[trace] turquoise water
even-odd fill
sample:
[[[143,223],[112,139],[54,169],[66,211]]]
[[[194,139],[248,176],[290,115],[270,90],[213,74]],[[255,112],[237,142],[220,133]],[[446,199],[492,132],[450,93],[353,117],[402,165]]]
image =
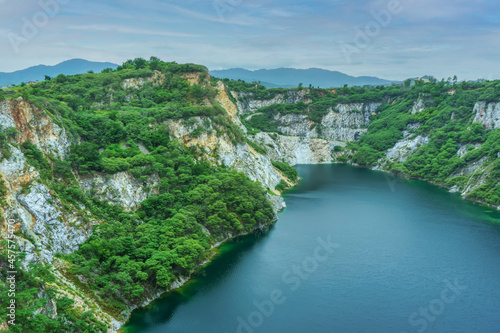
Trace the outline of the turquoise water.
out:
[[[379,172],[339,165],[297,166],[302,179],[299,186],[286,194],[287,206],[276,225],[266,234],[258,233],[223,245],[218,256],[198,273],[193,280],[179,290],[154,302],[151,306],[134,312],[124,331],[129,332],[238,332],[242,333],[265,332],[479,332],[500,332],[500,214],[494,210],[468,202],[442,189],[420,182],[399,180]]]

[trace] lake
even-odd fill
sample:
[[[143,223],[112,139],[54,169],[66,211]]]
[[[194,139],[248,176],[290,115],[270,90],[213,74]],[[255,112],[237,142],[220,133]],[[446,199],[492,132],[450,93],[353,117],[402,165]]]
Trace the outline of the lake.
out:
[[[222,245],[216,258],[201,270],[182,288],[154,302],[149,307],[135,311],[124,330],[128,333],[185,332],[227,333],[280,332],[302,333],[309,332],[374,332],[389,333],[431,332],[498,333],[500,329],[500,214],[493,209],[462,200],[458,195],[422,182],[401,180],[380,172],[343,165],[301,165],[296,167],[302,179],[299,185],[285,194],[287,208],[281,213],[279,221],[266,233],[256,233]]]

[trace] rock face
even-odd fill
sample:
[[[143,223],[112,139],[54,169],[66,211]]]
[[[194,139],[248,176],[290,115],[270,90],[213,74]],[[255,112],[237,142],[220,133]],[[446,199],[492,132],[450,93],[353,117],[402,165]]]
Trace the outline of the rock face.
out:
[[[270,158],[255,151],[252,147],[245,143],[234,144],[226,134],[217,135],[217,126],[208,118],[194,117],[187,121],[183,120],[166,122],[172,139],[176,139],[183,142],[188,146],[198,146],[202,147],[213,162],[218,164],[222,163],[229,167],[244,172],[251,179],[259,182],[266,188],[274,189],[280,183],[281,179],[279,175],[273,167]],[[191,134],[201,127],[205,132],[195,137]]]
[[[150,176],[146,181],[138,181],[129,172],[120,172],[107,177],[101,174],[96,174],[92,176],[82,176],[79,180],[80,187],[102,200],[106,200],[122,207],[126,210],[133,210],[137,209],[141,202],[145,200],[148,196],[158,194],[158,190],[154,189],[159,182],[159,177],[156,175]]]
[[[66,156],[71,143],[66,134],[65,129],[55,124],[51,118],[42,110],[28,102],[21,97],[15,100],[5,100],[0,103],[0,123],[4,128],[11,127],[15,127],[18,133],[16,140],[19,145],[29,139],[44,153],[52,153],[62,158]]]
[[[495,103],[477,102],[474,107],[473,113],[475,113],[474,122],[479,122],[483,124],[486,129],[500,129],[500,103]]]
[[[285,136],[272,133],[262,133],[255,134],[255,141],[264,145],[268,148],[268,154],[273,160],[280,161],[285,161],[291,165],[304,164],[311,164],[328,163],[332,162],[332,152],[335,146],[339,146],[344,147],[346,144],[342,142],[331,141],[327,140],[293,136]]]
[[[319,125],[309,120],[307,115],[301,114],[276,114],[274,117],[278,130],[285,135],[279,135],[275,133],[259,133],[254,136],[255,141],[264,145],[268,149],[268,154],[273,160],[284,161],[292,165],[301,164],[307,164],[328,163],[332,162],[332,153],[335,146],[345,147],[347,142],[356,141],[361,135],[367,131],[371,116],[376,114],[380,103],[355,103],[351,104],[339,104],[331,108],[323,118]],[[256,100],[252,103],[247,101],[252,106],[260,105]],[[243,115],[246,111],[239,108],[239,113]]]
[[[339,104],[325,115],[321,123],[321,136],[326,139],[351,142],[356,140],[367,131],[367,128],[370,123],[370,116],[374,115],[381,103],[355,103],[353,104]]]
[[[228,94],[227,88],[225,86],[222,81],[218,81],[216,88],[217,88],[218,92],[216,99],[227,112],[231,120],[235,123],[246,133],[247,131],[245,127],[241,122],[238,116],[238,109],[236,105],[232,102]]]
[[[274,120],[277,124],[278,130],[285,135],[312,138],[322,138],[327,140],[351,142],[356,140],[367,131],[371,116],[376,114],[377,110],[381,103],[354,103],[350,104],[338,104],[330,108],[319,125],[310,120],[306,114],[279,114],[274,115]],[[232,93],[238,100],[238,114],[241,116],[256,112],[263,107],[275,104],[288,103],[296,104],[301,101],[307,103],[312,102],[305,97],[306,90],[300,91],[289,91],[286,98],[281,94],[272,99],[266,100],[261,100],[251,99],[255,94],[237,93]],[[253,116],[251,114],[247,119]]]
[[[395,146],[390,149],[386,152],[386,158],[392,161],[403,162],[407,160],[419,147],[429,142],[429,138],[421,136],[418,136],[412,139],[406,139],[398,141]]]
[[[26,194],[20,193],[17,198],[22,207],[21,211],[22,223],[22,229],[28,231],[34,239],[36,248],[40,251],[40,256],[43,262],[52,263],[55,254],[59,252],[69,254],[74,252],[91,234],[91,225],[83,223],[79,217],[74,214],[62,214],[59,200],[51,196],[50,191],[44,184],[35,184],[30,187],[30,192]]]
[[[124,89],[132,88],[133,89],[138,89],[144,85],[144,84],[150,82],[154,84],[152,85],[162,85],[165,79],[164,74],[159,71],[154,71],[153,75],[148,77],[140,78],[134,78],[126,79],[123,81],[122,86]]]
[[[79,244],[86,240],[91,234],[91,225],[83,222],[76,212],[62,212],[62,207],[57,198],[52,197],[48,188],[37,182],[40,176],[38,171],[29,165],[22,151],[16,146],[8,145],[11,155],[8,159],[4,158],[0,161],[0,173],[5,181],[7,192],[6,200],[7,206],[2,208],[4,217],[18,222],[17,228],[21,229],[23,236],[18,236],[17,241],[23,251],[28,253],[22,265],[41,261],[51,263],[56,252],[70,253],[77,249]],[[18,133],[15,140],[19,145],[29,139],[44,153],[64,158],[68,153],[71,142],[68,138],[64,129],[59,126],[42,110],[21,98],[15,100],[5,100],[0,103],[0,120],[3,127],[15,127]]]
[[[237,99],[237,106],[240,114],[249,114],[255,112],[260,108],[276,104],[296,104],[299,102],[309,103],[312,101],[305,96],[310,93],[308,89],[304,89],[299,91],[293,90],[288,91],[285,93],[276,95],[270,99],[256,99],[254,93],[232,92],[233,97]]]
[[[468,180],[464,187],[460,190],[456,188],[451,190],[453,192],[460,192],[463,197],[465,197],[472,191],[478,187],[486,183],[487,178],[488,174],[492,171],[490,166],[487,165],[487,158],[485,157],[475,161],[469,163],[462,168],[454,172],[450,177],[460,176],[464,176],[468,178]]]
[[[282,115],[277,113],[274,118],[278,125],[278,130],[286,135],[293,136],[297,136],[314,138],[318,137],[317,124],[307,119],[307,115],[297,114],[288,114]]]
[[[415,103],[412,109],[411,113],[412,115],[417,113],[420,112],[424,111],[426,108],[426,107],[422,99],[419,98]]]

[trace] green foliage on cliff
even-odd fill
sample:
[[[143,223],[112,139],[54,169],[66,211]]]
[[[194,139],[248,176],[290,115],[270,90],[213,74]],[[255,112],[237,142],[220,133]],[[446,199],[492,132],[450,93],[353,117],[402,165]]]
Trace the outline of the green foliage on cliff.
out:
[[[368,130],[354,146],[356,151],[353,157],[355,163],[366,166],[374,166],[384,156],[383,152],[392,147],[403,138],[403,131],[407,130],[410,139],[418,135],[428,138],[429,142],[421,146],[402,164],[392,164],[391,169],[407,176],[449,186],[457,186],[463,190],[465,178],[460,178],[463,168],[469,163],[481,160],[490,166],[486,168],[484,183],[469,194],[470,198],[494,205],[500,204],[500,179],[498,171],[498,157],[500,153],[500,131],[487,128],[480,123],[473,123],[473,108],[476,102],[481,101],[496,102],[500,100],[499,83],[495,82],[473,83],[464,82],[451,86],[442,82],[418,83],[392,104],[386,103],[380,107],[378,115],[374,116]],[[425,110],[411,114],[412,108],[419,99],[426,106]],[[461,148],[466,148],[465,155],[459,156],[456,152]]]
[[[221,80],[230,90],[240,93],[244,93],[240,96],[240,100],[243,101],[250,99],[265,100],[274,98],[277,94],[283,94],[292,89],[278,88],[272,88],[268,89],[263,85],[257,82],[248,83],[242,80],[231,80],[226,78],[222,79],[212,78],[213,81]]]
[[[10,127],[4,128],[1,124],[0,127],[0,161],[4,159],[5,158],[9,159],[11,156],[11,152],[9,146],[9,141],[10,141],[16,137],[17,133],[16,129],[14,127]]]
[[[104,307],[116,314],[122,311],[128,302],[141,300],[145,290],[166,288],[180,276],[187,276],[202,262],[210,256],[210,248],[213,243],[226,237],[230,233],[234,235],[251,231],[260,225],[267,225],[273,218],[274,214],[264,195],[264,190],[257,184],[249,180],[241,173],[224,169],[215,169],[209,165],[196,163],[194,159],[177,148],[161,146],[153,154],[165,168],[159,172],[160,180],[159,192],[145,200],[134,214],[129,214],[114,206],[104,206],[92,212],[97,216],[102,215],[106,222],[97,227],[93,235],[80,248],[76,253],[67,258],[72,262],[71,274],[85,276],[89,280],[85,288],[102,292],[101,300]],[[90,207],[96,200],[84,203]]]
[[[351,161],[359,165],[371,167],[384,162],[385,152],[404,138],[414,139],[418,135],[429,139],[427,144],[419,144],[417,151],[410,155],[407,160],[401,163],[388,163],[384,166],[399,174],[440,184],[465,189],[466,184],[460,176],[467,164],[480,161],[486,163],[483,180],[486,183],[468,194],[471,198],[493,205],[500,205],[498,193],[500,187],[494,162],[500,152],[500,143],[499,130],[492,130],[479,123],[473,123],[473,109],[476,103],[480,101],[488,103],[500,101],[500,81],[486,82],[468,82],[454,83],[432,80],[416,80],[414,85],[410,86],[409,82],[400,85],[369,87],[345,87],[337,89],[318,89],[310,88],[304,99],[296,104],[276,104],[261,108],[251,115],[246,115],[243,122],[251,135],[262,131],[283,134],[282,129],[287,126],[279,119],[285,115],[294,114],[304,116],[305,120],[312,122],[311,128],[318,126],[318,133],[321,137],[321,123],[324,116],[331,110],[335,111],[339,104],[366,103],[382,103],[372,117],[366,133],[360,137],[359,141],[351,145],[346,155],[337,160]],[[270,89],[267,96],[260,86],[232,80],[229,84],[235,91],[246,92],[240,100],[244,103],[248,99],[269,99],[278,95]],[[464,156],[458,154],[458,150],[466,148]],[[412,110],[418,105],[418,110]]]
[[[291,166],[287,163],[278,161],[272,161],[272,165],[277,169],[283,173],[289,180],[293,182],[297,181],[299,177],[298,174],[297,170]]]
[[[335,90],[309,88],[303,101],[299,100],[296,104],[285,103],[281,104],[275,104],[261,108],[242,121],[252,134],[262,131],[267,132],[274,132],[282,134],[278,128],[278,122],[276,118],[284,115],[291,114],[303,115],[316,126],[320,125],[323,118],[330,110],[336,110],[339,104],[366,103],[379,103],[387,100],[392,101],[405,93],[400,86],[379,86],[375,87],[346,87]],[[275,89],[269,89],[268,91],[271,96],[260,95],[254,92],[241,98],[243,102],[247,99],[270,99],[279,93],[283,93],[286,98],[287,92],[299,90],[299,89],[282,91]]]
[[[70,76],[61,75],[33,86],[17,87],[4,93],[8,99],[21,96],[51,114],[54,121],[64,127],[73,138],[68,157],[64,161],[52,155],[44,155],[29,139],[20,145],[28,163],[40,172],[40,179],[62,203],[65,210],[79,213],[85,221],[87,214],[100,221],[92,236],[72,255],[58,255],[68,263],[64,274],[109,312],[117,316],[128,306],[141,303],[150,293],[168,289],[177,279],[188,276],[202,263],[212,255],[211,247],[217,242],[267,226],[274,220],[274,213],[261,185],[250,180],[243,174],[209,163],[205,152],[197,146],[188,147],[170,138],[168,121],[178,121],[193,129],[192,137],[196,137],[209,129],[219,136],[226,136],[234,143],[249,142],[240,128],[231,121],[224,110],[215,100],[216,90],[205,82],[207,75],[205,67],[191,64],[164,63],[154,57],[149,60],[139,59],[127,61],[116,70],[106,70],[99,74],[92,73]],[[15,328],[24,332],[97,332],[103,329],[90,314],[75,315],[71,299],[57,298],[58,317],[54,320],[42,313],[33,316],[33,311],[44,306],[45,300],[38,297],[37,289],[44,282],[36,278],[36,270],[21,273],[31,285],[26,287],[31,294],[26,294],[26,314]],[[95,191],[82,191],[72,173],[82,176],[101,172],[107,177],[122,171],[129,171],[149,195],[136,211],[126,212],[122,207],[99,200]],[[184,77],[186,73],[199,73],[203,85],[190,84]],[[0,131],[0,149],[5,147],[8,135]],[[251,142],[256,151],[265,152],[265,148]],[[148,188],[151,179],[155,179],[155,186]],[[4,321],[4,313],[0,312],[0,323]]]
[[[30,264],[30,272],[23,270],[20,266],[18,260],[14,261],[15,269],[6,268],[10,265],[6,251],[6,244],[2,244],[0,256],[1,281],[0,300],[7,300],[0,309],[0,317],[4,323],[14,318],[15,325],[10,325],[9,331],[14,333],[37,332],[77,333],[82,332],[96,333],[101,332],[107,332],[107,326],[96,319],[92,312],[78,313],[72,306],[74,301],[59,293],[49,285],[55,281],[55,277],[50,271],[48,267],[40,264]],[[15,299],[15,318],[6,316],[11,312],[7,307],[11,299]],[[8,278],[13,276],[6,271],[16,271],[15,278],[15,288],[11,290]],[[57,314],[53,312],[54,308],[49,306],[49,302],[55,302],[57,306]]]
[[[210,87],[188,88],[189,84],[176,74],[182,74],[178,66],[159,64],[167,79],[164,84],[155,88],[160,95],[168,97],[159,104],[142,106],[133,100],[142,102],[153,86],[145,84],[134,92],[136,97],[127,105],[108,104],[99,110],[93,109],[90,103],[96,98],[85,95],[79,96],[84,104],[73,104],[73,112],[59,113],[70,127],[84,142],[71,146],[67,163],[80,174],[99,172],[110,174],[128,170],[140,180],[152,175],[159,176],[159,183],[150,196],[134,214],[126,213],[118,207],[101,203],[76,187],[52,187],[64,201],[75,206],[82,202],[96,216],[104,220],[90,239],[73,255],[66,258],[71,261],[70,276],[83,276],[89,281],[85,288],[102,292],[99,303],[113,313],[118,314],[131,302],[140,302],[145,290],[165,289],[180,276],[187,276],[210,255],[210,248],[213,243],[228,236],[248,232],[273,220],[274,214],[262,188],[239,173],[212,166],[203,160],[196,147],[188,148],[170,139],[168,130],[161,122],[170,119],[184,119],[188,124],[194,116],[210,117],[212,122],[235,142],[244,142],[244,134],[224,116],[225,112],[220,106],[212,101],[211,106],[197,105],[201,98],[214,96]],[[121,66],[116,73],[94,74],[91,78],[95,83],[112,74],[122,78],[149,77],[142,61],[131,61]],[[74,80],[74,87],[81,86],[81,81],[66,77],[64,88],[68,89],[68,81]],[[150,152],[145,154],[138,148],[139,143]],[[119,79],[112,90],[120,91]],[[188,66],[193,72],[200,68]],[[101,94],[98,99],[107,97]],[[135,64],[135,71],[130,67]]]

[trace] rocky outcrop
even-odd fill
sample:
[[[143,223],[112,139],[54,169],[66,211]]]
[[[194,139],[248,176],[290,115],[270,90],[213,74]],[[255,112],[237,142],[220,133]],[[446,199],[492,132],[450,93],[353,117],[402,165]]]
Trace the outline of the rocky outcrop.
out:
[[[451,178],[458,176],[463,176],[467,178],[467,182],[461,187],[456,186],[450,189],[451,192],[459,192],[463,197],[467,197],[470,192],[482,185],[486,183],[489,174],[492,170],[493,165],[491,163],[487,163],[489,158],[484,157],[476,161],[472,161],[465,166],[454,172],[450,177]],[[496,208],[500,210],[500,206]]]
[[[285,136],[272,133],[266,133],[262,132],[254,135],[254,140],[259,143],[265,145],[268,150],[268,154],[272,160],[280,161],[284,161],[291,165],[304,164],[311,164],[328,163],[332,162],[332,152],[335,146],[345,147],[346,143],[342,142],[319,139],[300,137]]]
[[[122,83],[123,90],[124,89],[138,89],[142,87],[146,83],[150,82],[154,85],[162,85],[164,82],[165,78],[164,74],[159,71],[154,71],[153,75],[146,77],[125,79]]]
[[[106,200],[122,207],[126,210],[133,210],[137,209],[141,202],[145,200],[149,196],[159,194],[156,187],[159,183],[159,177],[156,175],[149,176],[146,180],[142,181],[137,180],[128,172],[121,172],[108,176],[101,174],[96,174],[89,176],[84,176],[80,177],[79,182],[80,187],[101,200]]]
[[[479,122],[483,124],[486,129],[500,129],[500,103],[495,103],[477,102],[474,107],[473,113],[475,114],[473,122]]]
[[[217,88],[218,92],[216,99],[226,111],[230,119],[235,123],[246,133],[247,131],[245,127],[241,122],[238,116],[238,109],[236,105],[232,102],[228,94],[227,88],[222,81],[218,81],[216,88]]]
[[[188,146],[198,146],[203,148],[212,162],[218,164],[222,163],[228,167],[244,172],[251,179],[259,182],[266,188],[274,189],[280,183],[281,179],[277,172],[273,168],[270,158],[257,152],[250,146],[246,143],[242,143],[236,144],[232,142],[227,133],[223,133],[221,129],[208,118],[195,117],[188,120],[170,121],[167,124],[171,138],[181,141]],[[200,128],[203,129],[203,133],[195,137],[191,134]]]
[[[429,143],[429,138],[422,136],[417,136],[411,139],[410,138],[398,141],[395,146],[390,149],[386,152],[386,158],[394,162],[403,162],[407,160],[413,153],[415,153],[418,148],[425,144]]]
[[[5,181],[7,192],[6,200],[7,206],[2,208],[4,217],[15,220],[22,235],[17,236],[17,242],[23,252],[27,253],[23,263],[24,267],[30,263],[41,262],[51,263],[56,253],[71,253],[91,235],[91,228],[90,223],[82,223],[82,217],[75,212],[63,210],[60,200],[52,195],[47,186],[39,183],[40,173],[28,164],[23,153],[17,146],[8,144],[11,156],[0,161],[0,173]],[[16,143],[20,144],[27,140],[31,140],[41,152],[63,158],[68,154],[71,142],[67,137],[65,129],[56,124],[50,116],[44,111],[21,98],[14,100],[5,100],[0,103],[0,119],[3,127],[13,127],[17,129]]]
[[[417,113],[420,112],[424,111],[426,108],[426,107],[422,99],[419,98],[415,103],[413,107],[412,108],[411,113],[412,115]]]
[[[459,157],[463,157],[464,156],[469,152],[473,150],[481,147],[481,144],[471,144],[469,145],[463,145],[458,149],[457,154]]]
[[[0,123],[4,128],[13,127],[17,130],[16,142],[20,144],[30,139],[42,152],[54,154],[62,158],[66,156],[69,151],[69,147],[71,143],[66,133],[65,129],[59,126],[42,110],[20,97],[12,101],[8,99],[0,102]]]
[[[313,101],[305,95],[309,94],[309,89],[305,89],[301,90],[290,90],[285,93],[276,94],[273,98],[267,99],[256,99],[254,93],[236,92],[231,92],[234,98],[238,101],[237,104],[238,110],[241,115],[249,114],[255,112],[259,109],[263,107],[270,106],[276,104],[296,104],[299,102],[309,103]]]
[[[210,74],[206,73],[198,72],[193,72],[189,73],[183,73],[179,75],[182,77],[190,83],[190,85],[201,85],[207,82],[210,82]],[[201,79],[204,78],[204,80]]]
[[[274,119],[278,125],[278,130],[285,135],[307,137],[314,138],[318,137],[317,128],[317,124],[309,120],[307,115],[299,114],[288,114],[282,115],[278,113],[275,115]]]
[[[365,133],[370,122],[370,117],[377,114],[377,110],[381,103],[354,103],[352,104],[339,104],[329,109],[327,114],[323,117],[320,124],[318,124],[310,120],[308,114],[301,114],[293,113],[285,114],[277,113],[273,118],[277,125],[278,131],[284,135],[311,138],[321,138],[332,141],[340,141],[349,142],[356,141],[361,135]],[[251,115],[246,118],[248,119],[254,115]]]
[[[346,141],[348,142],[355,141],[363,134],[367,131],[367,128],[370,123],[370,118],[372,115],[376,115],[380,103],[355,103],[351,104],[339,104],[335,107],[330,109],[328,113],[323,118],[321,125],[321,137],[331,140]]]
[[[17,196],[18,202],[22,205],[19,211],[21,218],[21,228],[31,236],[35,242],[36,251],[39,251],[41,260],[47,263],[52,263],[54,256],[57,252],[68,254],[73,253],[92,233],[92,225],[87,223],[83,223],[81,217],[71,213],[62,213],[61,204],[58,198],[51,195],[50,191],[45,185],[36,183],[29,188],[29,193],[21,193]]]

